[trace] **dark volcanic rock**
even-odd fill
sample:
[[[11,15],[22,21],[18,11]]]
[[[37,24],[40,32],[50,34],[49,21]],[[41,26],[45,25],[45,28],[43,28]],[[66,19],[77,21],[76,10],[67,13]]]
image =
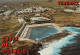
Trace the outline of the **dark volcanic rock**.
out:
[[[59,40],[64,37],[68,36],[70,34],[68,32],[64,32],[62,33],[58,33],[54,35],[47,37],[39,41],[42,42],[44,43],[45,42],[53,42],[55,40]]]
[[[68,45],[67,47],[62,48],[62,52],[59,54],[64,55],[80,55],[80,34],[79,34],[75,37],[74,41],[75,39],[76,43]]]
[[[39,43],[28,43],[31,45],[24,45],[17,48],[18,49],[26,49],[26,53],[24,53],[18,54],[18,53],[15,55],[40,55],[40,53],[38,53],[39,49],[42,45]],[[24,44],[24,43],[23,42],[23,44]]]

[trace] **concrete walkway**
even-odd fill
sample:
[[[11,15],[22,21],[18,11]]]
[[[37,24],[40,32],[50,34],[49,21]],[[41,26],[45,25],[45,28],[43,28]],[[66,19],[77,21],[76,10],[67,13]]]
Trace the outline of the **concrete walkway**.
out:
[[[29,39],[31,31],[31,28],[40,27],[48,26],[52,26],[59,30],[63,32],[64,31],[66,30],[52,23],[46,23],[44,24],[36,24],[30,25],[26,25],[20,36],[20,38],[25,38]]]

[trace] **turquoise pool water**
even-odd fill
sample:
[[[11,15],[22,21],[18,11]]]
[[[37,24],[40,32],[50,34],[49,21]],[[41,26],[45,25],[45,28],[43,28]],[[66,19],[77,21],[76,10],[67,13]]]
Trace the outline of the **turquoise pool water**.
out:
[[[49,27],[42,27],[32,28],[31,34],[30,35],[30,39],[36,40],[37,41],[49,36],[57,33],[59,32],[61,32],[52,26],[47,26]]]

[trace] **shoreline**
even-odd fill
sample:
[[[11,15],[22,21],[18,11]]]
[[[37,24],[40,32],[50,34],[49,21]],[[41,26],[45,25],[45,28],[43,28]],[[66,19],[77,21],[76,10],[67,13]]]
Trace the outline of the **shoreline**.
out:
[[[59,26],[62,27],[80,27],[80,26]]]
[[[61,50],[62,50],[60,54],[63,55],[79,55],[80,53],[80,34],[76,35],[74,39],[71,41],[75,40],[73,41],[76,41],[76,43],[70,44],[65,47],[62,48]],[[66,51],[65,52],[65,50],[66,50]]]
[[[60,27],[80,27],[80,25],[64,25],[53,23]]]
[[[40,41],[40,42],[45,43],[47,43],[45,42],[49,43],[56,40],[60,40],[60,39],[72,34],[73,33],[65,32],[61,32],[59,33],[58,33],[54,35],[52,35],[48,37],[44,38],[41,40]]]
[[[64,55],[64,54],[67,55],[66,53],[69,52],[68,55],[71,55],[71,51],[74,53],[75,53],[75,54],[72,54],[75,55],[77,53],[76,51],[78,50],[80,50],[80,49],[77,48],[80,46],[80,44],[76,44],[79,43],[80,41],[79,41],[79,36],[80,36],[80,34],[77,35],[77,33],[74,32],[70,32],[68,35],[65,36],[66,38],[67,36],[72,35],[73,37],[75,37],[74,39],[68,40],[74,42],[74,43],[65,45],[67,45],[61,48],[61,52],[60,53],[61,55]],[[52,39],[52,37],[54,37],[57,36],[60,37],[61,35],[59,35],[60,33],[57,34],[53,36],[51,36],[43,39],[43,40],[41,40],[42,43],[46,45],[43,45],[43,48],[42,49],[44,49],[47,48],[47,46],[49,46],[52,43],[55,42],[55,39],[56,39],[57,42],[59,39],[64,38],[64,36],[58,39],[58,38]],[[53,42],[51,42],[51,39],[53,40]],[[78,38],[74,36],[78,36]],[[77,42],[74,42],[74,41],[77,41]],[[49,43],[48,41],[50,41]],[[77,50],[74,49],[77,49]],[[73,40],[75,40],[73,41]],[[66,51],[66,50],[68,50]],[[78,52],[79,53],[79,51]],[[79,32],[80,33],[80,32]],[[64,33],[63,33],[64,34]],[[47,41],[47,42],[46,41]],[[51,43],[50,43],[51,42]],[[75,48],[74,48],[75,47]],[[43,51],[43,50],[42,50]],[[72,50],[73,50],[73,51]],[[75,52],[74,52],[75,51]]]

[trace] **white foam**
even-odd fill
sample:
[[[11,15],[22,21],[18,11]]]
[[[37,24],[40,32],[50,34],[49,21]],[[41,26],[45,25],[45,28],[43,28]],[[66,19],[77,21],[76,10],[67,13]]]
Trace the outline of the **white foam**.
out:
[[[61,52],[61,48],[67,45],[67,44],[76,43],[73,41],[69,41],[74,38],[74,35],[70,35],[66,37],[61,39],[62,40],[56,41],[55,41],[52,43],[46,48],[38,52],[42,55],[61,55],[59,53]]]
[[[36,38],[36,41],[40,40],[38,39],[40,38]]]

